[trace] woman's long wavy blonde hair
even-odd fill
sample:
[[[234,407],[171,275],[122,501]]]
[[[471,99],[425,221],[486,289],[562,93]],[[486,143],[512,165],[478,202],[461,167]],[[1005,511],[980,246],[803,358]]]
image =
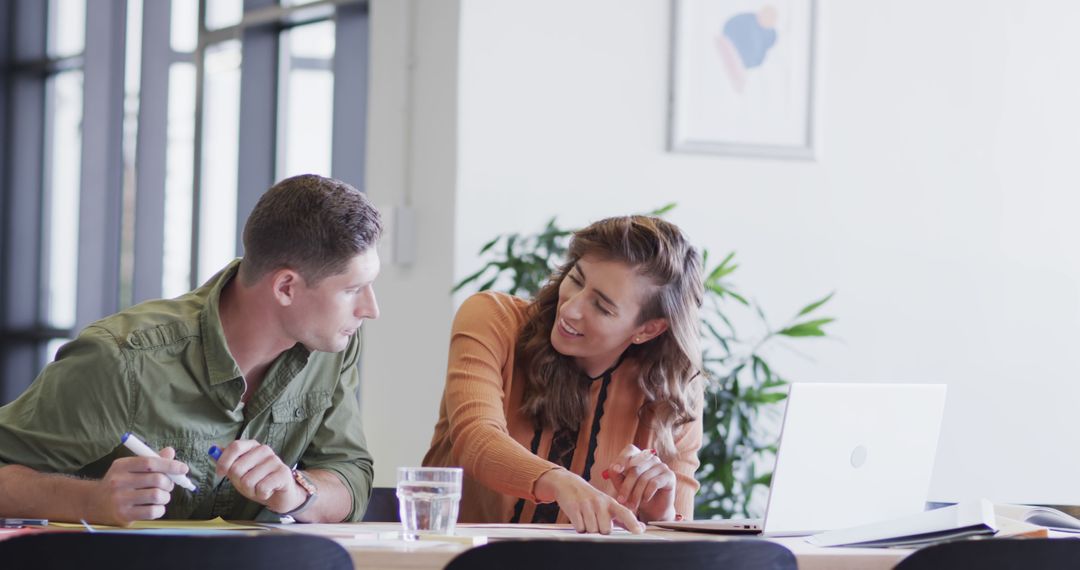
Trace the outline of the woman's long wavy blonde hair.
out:
[[[526,381],[522,409],[542,428],[578,428],[586,415],[590,380],[571,358],[557,352],[549,340],[556,319],[560,284],[577,262],[586,255],[626,264],[651,281],[655,288],[650,296],[643,300],[639,323],[662,317],[668,321],[668,330],[648,342],[630,345],[625,356],[640,365],[639,384],[645,395],[645,402],[638,413],[640,419],[651,422],[657,437],[655,444],[658,451],[665,459],[675,454],[674,428],[694,420],[694,410],[700,410],[702,368],[699,331],[699,311],[704,297],[700,255],[687,241],[676,226],[658,218],[646,216],[627,216],[603,219],[573,234],[566,263],[559,267],[532,302],[516,346],[517,361]]]

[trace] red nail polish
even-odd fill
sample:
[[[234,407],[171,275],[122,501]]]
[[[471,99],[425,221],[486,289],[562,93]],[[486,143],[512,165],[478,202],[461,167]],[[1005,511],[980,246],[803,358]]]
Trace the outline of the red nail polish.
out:
[[[603,479],[608,480],[610,477],[608,470],[607,471],[606,469],[602,471],[601,475]]]
[[[680,514],[676,513],[675,516],[675,520],[677,521],[681,521],[683,520],[683,516]]]
[[[653,455],[657,455],[657,453],[656,449],[650,449],[650,450]]]

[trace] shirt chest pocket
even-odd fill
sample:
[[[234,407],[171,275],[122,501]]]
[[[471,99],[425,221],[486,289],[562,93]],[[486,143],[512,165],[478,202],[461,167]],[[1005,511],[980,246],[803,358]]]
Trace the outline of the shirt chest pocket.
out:
[[[271,408],[271,420],[267,442],[284,462],[290,466],[296,463],[314,436],[332,402],[330,392],[312,392],[278,402]]]

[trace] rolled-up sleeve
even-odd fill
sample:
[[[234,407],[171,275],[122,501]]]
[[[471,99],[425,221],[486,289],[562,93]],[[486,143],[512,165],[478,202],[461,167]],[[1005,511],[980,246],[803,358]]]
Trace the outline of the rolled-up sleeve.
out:
[[[16,400],[0,409],[0,466],[19,464],[41,472],[72,474],[113,451],[119,444],[119,438],[129,427],[133,393],[126,376],[127,364],[116,339],[105,329],[89,326],[74,340],[61,348],[55,361],[45,367],[28,389]]]
[[[363,517],[371,492],[373,477],[373,459],[368,450],[360,418],[360,409],[358,400],[359,374],[357,363],[360,350],[359,335],[347,349],[338,381],[334,390],[330,407],[327,411],[310,444],[301,458],[301,464],[306,469],[328,470],[336,474],[349,491],[352,499],[352,506],[346,521],[357,522]]]
[[[675,511],[686,520],[693,520],[695,496],[700,486],[694,475],[700,465],[699,454],[703,439],[703,383],[700,377],[692,381],[695,392],[693,399],[693,410],[694,420],[676,428],[675,440],[676,454],[669,466],[676,476]]]
[[[513,348],[517,331],[510,328],[510,318],[493,297],[487,294],[477,294],[466,300],[459,310],[453,324],[445,393],[445,401],[454,458],[464,469],[467,475],[496,492],[536,501],[534,490],[536,481],[546,472],[560,467],[533,454],[510,436],[507,427],[503,369]]]

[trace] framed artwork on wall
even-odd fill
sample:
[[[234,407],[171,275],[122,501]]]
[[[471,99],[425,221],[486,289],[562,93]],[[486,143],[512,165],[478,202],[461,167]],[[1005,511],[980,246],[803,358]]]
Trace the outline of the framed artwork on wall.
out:
[[[813,159],[815,155],[813,109],[815,0],[672,0],[671,74],[669,146],[672,151],[717,153],[730,155],[804,159]]]

